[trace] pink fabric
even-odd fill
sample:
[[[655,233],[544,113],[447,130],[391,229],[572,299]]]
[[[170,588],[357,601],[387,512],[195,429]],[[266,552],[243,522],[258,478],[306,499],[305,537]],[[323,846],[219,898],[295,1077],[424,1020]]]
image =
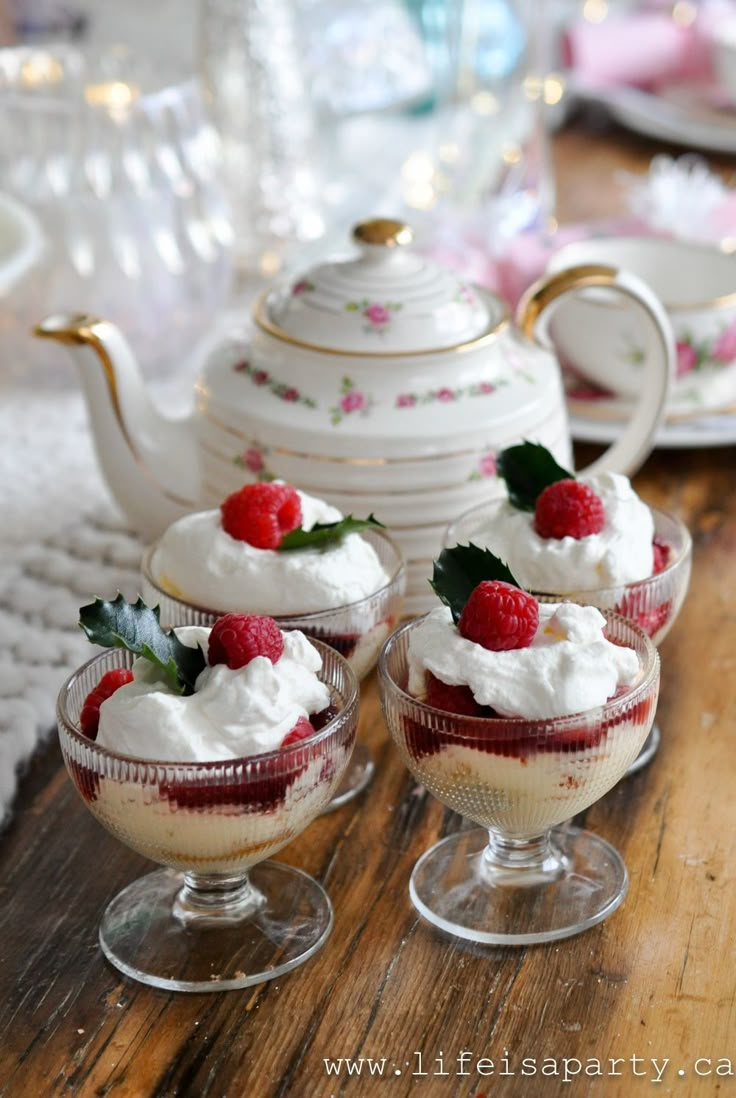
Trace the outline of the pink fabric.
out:
[[[679,26],[668,13],[651,12],[608,18],[598,24],[579,19],[566,29],[562,45],[564,63],[588,86],[632,85],[647,88],[678,79],[706,78],[712,75],[710,48],[705,34],[699,31],[697,21],[689,26]]]

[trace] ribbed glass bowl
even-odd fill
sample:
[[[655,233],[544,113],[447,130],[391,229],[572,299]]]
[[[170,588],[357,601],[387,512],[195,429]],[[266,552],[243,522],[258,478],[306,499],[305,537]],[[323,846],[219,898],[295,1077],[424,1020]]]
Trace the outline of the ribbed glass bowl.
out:
[[[399,622],[406,581],[406,569],[401,551],[393,539],[383,530],[370,529],[360,534],[373,548],[389,577],[388,582],[371,595],[345,605],[321,611],[283,615],[272,615],[281,629],[297,629],[330,645],[348,660],[358,678],[364,678],[376,664],[382,645]],[[211,625],[224,614],[233,611],[235,607],[206,608],[176,596],[161,585],[156,572],[157,542],[146,552],[141,566],[143,599],[148,605],[160,605],[162,624],[181,625]]]
[[[402,758],[417,780],[445,805],[481,826],[481,831],[462,831],[432,848],[415,867],[410,891],[416,907],[430,921],[451,933],[479,942],[522,944],[565,937],[607,917],[624,898],[628,878],[618,853],[596,836],[570,828],[558,833],[551,830],[600,799],[621,778],[641,748],[654,718],[659,684],[659,657],[646,633],[619,615],[606,610],[608,640],[635,649],[641,670],[635,683],[598,708],[580,714],[544,720],[469,717],[437,710],[407,692],[409,643],[417,621],[401,627],[387,642],[378,667],[384,715]]]
[[[176,763],[123,756],[98,745],[83,735],[78,721],[85,698],[108,670],[132,666],[133,654],[115,649],[94,657],[70,677],[61,689],[57,709],[60,743],[67,770],[89,810],[104,827],[133,850],[168,868],[135,882],[114,899],[104,915],[99,938],[107,957],[127,975],[159,987],[200,991],[244,986],[279,975],[305,960],[325,940],[332,923],[331,905],[320,885],[299,871],[265,860],[292,841],[325,809],[348,764],[356,735],[359,689],[348,663],[329,646],[313,641],[322,658],[320,677],[329,687],[338,713],[319,732],[287,748],[243,758],[207,763]]]
[[[676,621],[688,589],[691,570],[692,540],[688,529],[679,517],[650,506],[654,522],[654,536],[670,550],[668,563],[663,570],[642,580],[621,585],[591,589],[576,589],[564,592],[532,592],[564,600],[595,606],[601,610],[614,610],[641,627],[658,647]],[[444,540],[445,547],[471,542],[482,547],[486,546],[483,533],[492,521],[500,502],[495,500],[467,511],[448,527]],[[661,741],[661,732],[656,722],[641,751],[628,770],[630,774],[638,771],[654,757]],[[508,563],[513,573],[514,563],[511,559]]]
[[[345,657],[360,680],[374,668],[383,644],[399,622],[406,585],[406,568],[401,550],[393,539],[383,530],[369,529],[360,534],[374,549],[389,578],[388,582],[371,595],[336,608],[299,614],[273,616],[281,629],[299,629],[307,635],[327,643]],[[142,562],[142,595],[147,604],[160,606],[162,624],[175,625],[211,625],[228,610],[202,607],[171,594],[158,580],[156,566],[157,542],[146,553]],[[375,772],[375,765],[367,747],[358,742],[342,781],[324,811],[331,811],[354,799],[368,786]]]

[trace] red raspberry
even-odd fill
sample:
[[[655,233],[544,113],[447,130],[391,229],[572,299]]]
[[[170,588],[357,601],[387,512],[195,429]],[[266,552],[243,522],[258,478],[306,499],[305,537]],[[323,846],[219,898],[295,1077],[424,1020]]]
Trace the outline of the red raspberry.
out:
[[[671,552],[670,546],[665,543],[655,536],[652,543],[653,553],[653,574],[659,574],[668,566]]]
[[[99,722],[99,712],[101,704],[123,685],[133,680],[133,674],[130,669],[123,668],[112,670],[103,675],[97,685],[86,697],[80,715],[79,722],[82,733],[92,740],[96,739]]]
[[[313,726],[306,717],[300,717],[296,724],[287,734],[281,744],[282,749],[287,747],[304,739],[314,734],[315,730]]]
[[[468,685],[452,685],[446,684],[429,672],[428,674],[425,700],[428,705],[441,710],[462,715],[475,717],[482,715],[482,708],[475,699]]]
[[[276,549],[280,546],[283,536],[300,526],[302,519],[301,501],[296,490],[292,485],[275,483],[259,483],[247,485],[226,498],[221,505],[222,526],[224,530],[234,538],[261,549]]]
[[[258,656],[264,656],[273,663],[277,662],[282,654],[284,645],[281,631],[273,618],[255,615],[227,614],[217,620],[210,633],[208,652],[208,662],[210,666],[223,663],[233,670],[243,667]]]
[[[538,627],[539,611],[537,600],[530,594],[508,583],[495,581],[481,581],[472,592],[462,612],[458,625],[459,632],[464,637],[492,651],[503,651],[530,646]]]
[[[534,527],[539,537],[560,539],[567,536],[580,539],[601,531],[605,524],[605,512],[602,500],[586,485],[568,477],[547,486],[537,498],[535,510]]]

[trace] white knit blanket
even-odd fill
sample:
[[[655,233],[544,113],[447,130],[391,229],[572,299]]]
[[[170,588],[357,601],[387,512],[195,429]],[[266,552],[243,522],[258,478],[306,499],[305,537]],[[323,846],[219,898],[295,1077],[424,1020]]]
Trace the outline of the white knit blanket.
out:
[[[70,366],[68,390],[41,391],[0,388],[0,694],[0,824],[7,819],[23,768],[40,742],[55,732],[54,712],[57,693],[63,680],[94,651],[77,625],[79,608],[95,596],[112,597],[118,590],[133,598],[138,588],[138,569],[143,547],[114,506],[95,464],[84,405]]]

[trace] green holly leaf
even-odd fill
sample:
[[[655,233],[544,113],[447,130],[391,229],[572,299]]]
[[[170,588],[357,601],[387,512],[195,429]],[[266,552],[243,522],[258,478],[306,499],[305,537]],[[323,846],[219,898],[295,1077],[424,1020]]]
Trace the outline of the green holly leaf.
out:
[[[518,510],[533,511],[538,497],[544,489],[551,484],[563,479],[573,478],[574,474],[562,468],[544,446],[526,441],[521,444],[506,449],[497,456],[497,472],[505,480],[510,501]]]
[[[457,623],[468,598],[478,584],[487,580],[499,580],[517,587],[521,586],[515,578],[506,564],[487,549],[483,549],[471,543],[466,546],[458,546],[443,549],[433,566],[433,578],[429,582],[440,600],[451,609],[453,620]]]
[[[371,514],[367,519],[357,519],[350,515],[337,522],[322,524],[315,524],[311,530],[305,530],[300,527],[284,536],[277,550],[287,551],[325,544],[339,540],[349,533],[378,528],[385,529],[384,525]]]
[[[161,669],[173,688],[182,694],[192,694],[197,677],[207,664],[201,648],[191,648],[181,643],[172,630],[164,631],[160,625],[160,609],[147,607],[139,596],[136,603],[128,603],[121,593],[112,602],[96,598],[94,603],[80,608],[80,626],[90,641],[103,647],[125,649],[148,660]]]

